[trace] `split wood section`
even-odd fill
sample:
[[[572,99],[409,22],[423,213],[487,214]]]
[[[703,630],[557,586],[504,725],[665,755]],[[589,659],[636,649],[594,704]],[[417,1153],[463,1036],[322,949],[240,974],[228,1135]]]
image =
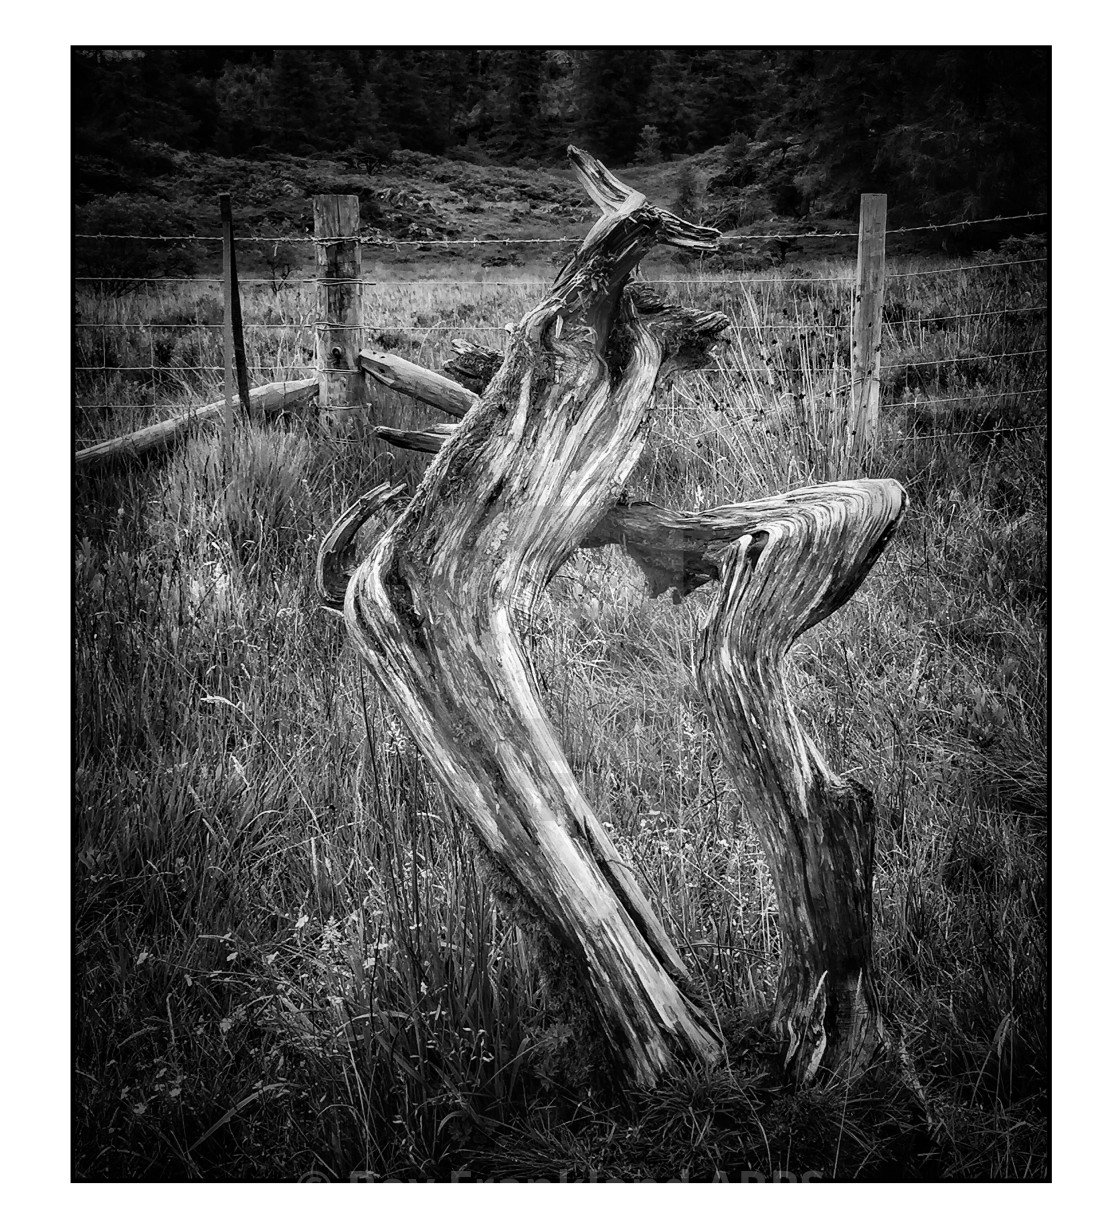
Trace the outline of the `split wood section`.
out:
[[[500,369],[459,425],[426,434],[442,443],[412,498],[383,486],[347,510],[320,551],[319,582],[325,602],[342,610],[353,643],[381,684],[475,836],[500,902],[532,937],[553,990],[587,1007],[618,1073],[647,1086],[681,1059],[722,1060],[723,1044],[659,918],[581,792],[543,707],[521,632],[546,584],[576,548],[618,541],[640,561],[654,590],[672,587],[681,593],[718,578],[721,596],[704,636],[701,682],[732,774],[763,840],[779,896],[785,960],[773,1022],[798,1077],[868,1063],[882,1033],[871,962],[870,877],[874,835],[869,796],[833,776],[797,722],[782,682],[781,660],[792,639],[851,597],[899,521],[906,499],[897,483],[868,481],[819,487],[736,507],[686,515],[621,500],[624,484],[644,447],[657,380],[673,369],[701,365],[728,321],[720,314],[666,305],[630,279],[639,260],[657,243],[711,250],[719,235],[653,206],[581,150],[568,155],[602,215],[543,301],[520,321]],[[355,567],[351,556],[359,524],[375,515],[385,527],[370,551]]]

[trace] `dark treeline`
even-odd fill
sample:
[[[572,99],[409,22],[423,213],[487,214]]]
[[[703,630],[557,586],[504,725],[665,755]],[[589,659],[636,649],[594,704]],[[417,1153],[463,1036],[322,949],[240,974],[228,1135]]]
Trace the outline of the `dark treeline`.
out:
[[[1050,149],[1050,48],[869,48],[849,50],[605,48],[584,50],[433,48],[282,49],[201,47],[142,51],[74,51],[74,153],[85,158],[137,159],[156,142],[183,150],[246,157],[346,155],[370,170],[400,149],[500,164],[559,161],[569,140],[584,144],[611,164],[666,160],[728,144],[722,175],[726,187],[748,190],[764,176],[768,196],[782,214],[851,213],[861,191],[886,191],[893,207],[937,218],[1045,209],[1047,202]]]

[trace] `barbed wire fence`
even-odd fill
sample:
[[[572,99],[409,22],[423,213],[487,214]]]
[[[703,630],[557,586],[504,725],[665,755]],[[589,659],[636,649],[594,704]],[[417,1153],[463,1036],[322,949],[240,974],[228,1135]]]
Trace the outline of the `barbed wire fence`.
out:
[[[1011,252],[984,253],[965,262],[904,267],[908,257],[886,271],[880,376],[882,416],[905,416],[909,432],[965,438],[986,433],[998,415],[1003,433],[1045,430],[1048,387],[1048,259],[1042,239],[1003,244]],[[849,355],[855,252],[850,253],[851,271],[812,273],[814,241],[857,240],[859,231],[785,231],[736,237],[715,259],[680,268],[679,274],[643,278],[691,304],[722,309],[732,318],[726,356],[691,374],[723,399],[757,386],[795,406],[828,376],[834,393],[850,388]],[[135,252],[125,273],[111,271],[75,276],[74,397],[77,447],[103,439],[109,415],[138,427],[218,395],[224,370],[221,275],[148,275],[134,271]],[[509,325],[535,303],[551,282],[547,276],[458,278],[362,275],[364,329],[370,344],[436,369],[451,356],[451,340],[460,338],[501,350]],[[250,384],[305,378],[316,374],[317,278],[293,273],[294,265],[273,263],[270,276],[240,276]],[[426,258],[438,249],[511,249],[575,251],[579,237],[443,239],[397,239],[369,233],[358,237],[365,250]],[[96,233],[72,236],[86,247],[86,266],[98,267],[98,245],[195,245],[212,255],[221,251],[222,236]],[[244,234],[234,239],[260,257],[333,241],[329,236]],[[1047,218],[1037,213],[890,229],[893,236]],[[779,243],[781,263],[766,267]]]

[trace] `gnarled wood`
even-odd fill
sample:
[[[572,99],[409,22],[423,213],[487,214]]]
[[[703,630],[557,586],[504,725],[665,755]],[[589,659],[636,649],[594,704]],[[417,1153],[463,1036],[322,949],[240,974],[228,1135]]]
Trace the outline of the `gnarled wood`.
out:
[[[391,443],[436,454],[419,490],[398,517],[383,486],[344,512],[319,555],[319,590],[333,609],[345,590],[344,612],[353,640],[400,709],[426,756],[475,829],[505,906],[534,934],[552,978],[591,1002],[615,1059],[639,1082],[650,1082],[680,1054],[713,1060],[720,1048],[696,1004],[683,965],[629,871],[585,803],[545,716],[519,633],[543,586],[574,548],[618,543],[639,563],[654,594],[671,589],[678,598],[714,579],[722,586],[703,638],[699,679],[730,769],[765,851],[778,895],[784,954],[772,1021],[796,1078],[863,1069],[884,1043],[871,956],[871,883],[874,831],[870,794],[833,774],[796,720],[782,681],[781,661],[792,640],[851,597],[894,531],[905,506],[905,492],[891,480],[838,483],[689,514],[627,500],[621,487],[639,452],[654,384],[669,371],[702,363],[725,318],[668,306],[626,276],[652,241],[709,242],[704,232],[651,207],[584,154],[572,158],[604,214],[543,303],[524,318],[497,373],[465,420],[414,432],[378,429]],[[378,510],[391,521],[374,551],[351,575],[348,554],[359,525]],[[473,346],[471,362],[479,376],[501,356]]]
[[[762,845],[775,884],[782,941],[782,962],[771,1023],[786,1049],[786,1062],[799,1082],[808,1082],[821,1070],[847,1075],[864,1069],[886,1045],[872,959],[872,882],[875,833],[872,797],[863,786],[835,776],[797,720],[783,682],[781,660],[797,636],[838,609],[855,592],[896,529],[906,505],[906,494],[896,482],[863,480],[800,489],[775,497],[692,513],[668,511],[650,504],[620,504],[608,511],[583,542],[585,546],[619,543],[640,565],[654,594],[674,587],[681,596],[718,576],[722,587],[701,641],[699,680],[727,766]]]
[[[224,399],[183,414],[81,450],[74,455],[74,466],[81,467],[136,456],[167,446],[184,434],[194,424],[212,421],[224,415],[226,404]],[[267,417],[310,403],[318,394],[318,379],[307,379],[267,384],[251,390],[248,397],[253,410]]]
[[[714,1061],[721,1045],[689,990],[688,974],[637,882],[581,793],[544,711],[519,627],[550,577],[617,497],[644,444],[651,398],[662,363],[685,364],[727,324],[723,316],[662,307],[626,288],[635,265],[657,241],[712,249],[719,236],[651,206],[584,153],[571,151],[578,174],[605,212],[543,302],[520,322],[498,377],[434,459],[410,504],[353,574],[343,609],[352,640],[396,705],[430,764],[474,829],[505,904],[535,937],[553,983],[578,995],[598,1019],[612,1060],[640,1083],[650,1083],[681,1055]]]
[[[353,574],[355,565],[354,542],[358,532],[374,515],[384,515],[395,507],[399,512],[405,487],[383,483],[360,497],[341,514],[321,544],[317,557],[316,574],[317,589],[325,607],[341,614],[347,586]]]
[[[721,592],[703,636],[698,677],[729,769],[760,840],[776,887],[783,955],[771,1025],[786,1046],[786,1061],[801,1083],[813,1078],[819,1069],[845,1074],[865,1068],[884,1041],[872,962],[872,882],[875,832],[872,797],[864,787],[833,774],[797,719],[782,678],[782,658],[797,636],[836,610],[853,594],[895,530],[907,502],[902,488],[894,481],[858,481],[808,489],[746,507],[751,529],[726,547],[720,560]]]
[[[653,595],[674,587],[681,596],[714,579],[723,582],[701,646],[700,682],[731,775],[760,838],[777,891],[783,960],[771,1025],[786,1047],[786,1059],[798,1081],[809,1082],[820,1069],[844,1074],[865,1067],[885,1045],[872,960],[871,921],[874,815],[869,792],[832,774],[797,721],[782,681],[781,659],[795,638],[839,608],[854,593],[893,534],[905,507],[905,494],[896,482],[868,480],[804,488],[753,502],[692,512],[675,512],[647,503],[617,503],[583,538],[585,549],[619,543],[643,568]],[[382,487],[348,509],[328,540],[347,546],[360,523],[384,505],[388,487]],[[336,572],[334,598],[344,589],[345,576]]]
[[[460,339],[454,339],[451,343],[455,356],[442,366],[446,374],[475,394],[481,395],[501,366],[503,355],[496,350]]]

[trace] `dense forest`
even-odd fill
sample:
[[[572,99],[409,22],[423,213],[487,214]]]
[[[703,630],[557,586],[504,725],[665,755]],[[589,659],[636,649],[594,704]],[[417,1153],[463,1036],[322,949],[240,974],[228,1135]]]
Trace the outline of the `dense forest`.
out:
[[[883,191],[891,196],[893,215],[942,220],[1046,209],[1050,155],[1050,48],[1042,47],[800,49],[518,48],[326,48],[195,47],[136,50],[76,49],[73,54],[74,151],[79,183],[95,184],[104,164],[144,166],[162,147],[263,160],[278,155],[343,157],[368,173],[403,149],[492,165],[555,165],[569,142],[582,143],[612,164],[667,161],[725,145],[724,188],[758,195],[772,212],[786,216],[852,215],[860,192]]]

